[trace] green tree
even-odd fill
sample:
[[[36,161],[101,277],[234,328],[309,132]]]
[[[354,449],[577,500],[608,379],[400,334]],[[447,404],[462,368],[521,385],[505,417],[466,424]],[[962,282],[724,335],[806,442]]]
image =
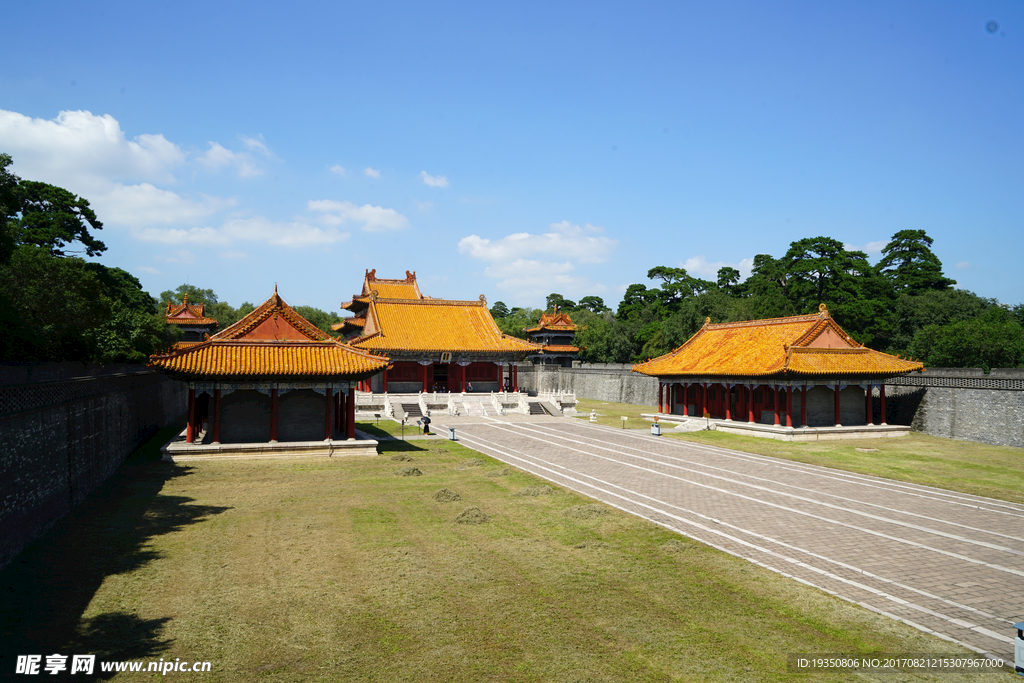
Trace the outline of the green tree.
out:
[[[569,312],[576,308],[576,303],[570,300],[564,298],[561,294],[555,293],[551,293],[546,298],[546,305],[545,312],[554,312],[556,308],[565,312]]]
[[[36,181],[20,181],[16,196],[20,216],[16,231],[16,241],[21,244],[38,246],[47,250],[53,256],[64,256],[68,246],[77,241],[84,247],[84,253],[89,256],[96,256],[107,250],[106,246],[92,235],[90,230],[102,230],[102,224],[90,207],[89,202],[62,188]]]
[[[876,267],[881,274],[888,279],[897,293],[918,294],[930,290],[947,290],[957,283],[943,275],[941,262],[931,250],[933,240],[923,230],[903,230],[896,233],[883,250],[882,258]]]
[[[542,313],[540,309],[526,309],[515,307],[510,310],[509,315],[504,318],[494,320],[501,331],[505,334],[526,340],[527,336],[524,330],[536,326]]]
[[[186,294],[191,305],[195,305],[203,303],[208,304],[215,304],[219,302],[218,297],[212,289],[204,289],[188,284],[183,284],[178,286],[175,290],[166,290],[160,294],[160,305],[163,309],[168,301],[177,305],[183,303]]]
[[[949,324],[977,318],[990,308],[997,305],[996,300],[986,299],[966,290],[950,289],[946,290],[926,290],[917,295],[903,294],[896,297],[893,312],[894,322],[890,336],[878,345],[879,350],[884,350],[890,353],[908,353],[914,338],[922,328],[932,325],[944,326]]]
[[[341,317],[337,313],[331,312],[329,313],[317,308],[309,306],[295,306],[294,310],[319,329],[329,334],[334,334],[331,329],[331,325],[341,321]]]
[[[974,320],[964,320],[946,325],[928,325],[919,330],[912,342],[910,352],[913,357],[931,367],[981,367],[987,372],[994,367],[1024,367],[1024,330],[1011,313],[1000,307],[993,307]]]
[[[584,296],[577,305],[577,310],[586,310],[596,314],[597,313],[601,313],[612,310],[606,306],[602,298],[597,296]]]
[[[739,284],[741,276],[740,272],[736,269],[728,266],[726,266],[719,269],[717,276],[717,286],[724,291],[730,292]]]
[[[19,210],[17,195],[20,178],[7,169],[12,162],[10,155],[0,153],[0,265],[8,263],[16,246],[16,237],[17,217]]]
[[[491,307],[490,311],[493,318],[498,319],[507,317],[509,313],[509,308],[503,301],[498,301]]]

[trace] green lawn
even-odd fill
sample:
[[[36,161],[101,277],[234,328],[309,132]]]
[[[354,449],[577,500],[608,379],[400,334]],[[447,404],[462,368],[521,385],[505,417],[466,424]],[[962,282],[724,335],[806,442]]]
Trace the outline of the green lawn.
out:
[[[947,439],[914,432],[904,438],[856,439],[815,442],[789,442],[709,431],[675,433],[665,422],[663,435],[670,438],[709,444],[742,451],[787,459],[1014,502],[1024,503],[1024,449]],[[621,425],[620,415],[628,415],[627,428],[649,429],[651,422],[640,418],[640,413],[657,413],[657,407],[610,403],[586,399],[578,401],[579,418],[586,419],[592,409],[598,410],[599,423],[617,427]]]
[[[547,483],[449,441],[389,441],[379,457],[187,463],[180,465],[158,462],[156,452],[167,432],[134,455],[104,487],[0,573],[2,664],[9,673],[14,653],[95,653],[101,659],[210,660],[212,674],[170,674],[180,681],[547,681],[864,680],[851,674],[791,674],[786,667],[787,653],[872,653],[958,652],[956,646]],[[483,524],[461,524],[454,520],[474,506],[488,517]],[[902,674],[877,680],[957,680]],[[461,499],[443,503],[434,497],[444,488]],[[124,681],[157,678],[143,674],[120,674]],[[397,476],[407,467],[416,467],[423,476]]]

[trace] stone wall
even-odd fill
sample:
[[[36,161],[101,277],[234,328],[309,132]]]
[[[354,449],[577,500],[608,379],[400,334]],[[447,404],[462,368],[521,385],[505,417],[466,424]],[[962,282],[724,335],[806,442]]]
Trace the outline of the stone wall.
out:
[[[909,424],[914,430],[938,436],[1007,446],[1024,447],[1024,369],[994,369],[987,375],[980,369],[931,368],[926,371],[892,379],[886,386],[887,400],[887,421],[894,424]]]
[[[0,530],[0,568],[6,565],[20,550],[77,505],[116,470],[126,457],[157,429],[180,419],[183,424],[187,403],[186,386],[140,366],[102,366],[67,363],[0,365]]]
[[[534,394],[544,392],[573,391],[577,397],[614,402],[656,406],[658,399],[658,382],[655,378],[631,372],[631,364],[588,364],[574,363],[572,368],[544,365],[519,364],[518,381],[520,389]]]

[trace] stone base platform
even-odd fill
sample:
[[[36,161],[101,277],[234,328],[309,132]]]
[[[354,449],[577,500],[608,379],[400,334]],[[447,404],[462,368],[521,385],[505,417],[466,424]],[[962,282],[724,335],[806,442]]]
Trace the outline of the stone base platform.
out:
[[[814,427],[789,427],[711,418],[711,419],[669,414],[642,414],[643,418],[653,422],[657,417],[659,423],[668,428],[674,424],[679,431],[695,431],[708,428],[728,433],[787,441],[816,441],[850,439],[868,439],[901,437],[909,434],[911,427],[902,425],[869,425]]]
[[[201,438],[191,444],[186,443],[184,430],[161,448],[163,460],[173,462],[216,460],[282,458],[314,457],[376,456],[378,442],[356,429],[356,439],[348,440],[332,440],[301,442],[281,442],[239,443],[223,444],[201,443]]]

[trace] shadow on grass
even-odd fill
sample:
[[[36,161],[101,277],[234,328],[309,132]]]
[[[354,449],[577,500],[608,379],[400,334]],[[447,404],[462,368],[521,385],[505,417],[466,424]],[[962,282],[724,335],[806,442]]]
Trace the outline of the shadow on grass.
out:
[[[159,431],[131,455],[114,474],[79,506],[10,562],[0,575],[0,678],[13,673],[18,654],[97,654],[96,676],[102,678],[113,676],[99,671],[99,661],[158,658],[170,643],[160,637],[168,618],[142,619],[129,611],[111,611],[83,619],[84,612],[107,577],[132,572],[159,558],[159,554],[147,547],[149,539],[179,530],[230,508],[193,505],[191,497],[162,495],[161,491],[167,481],[190,474],[192,468],[161,461],[159,449],[177,431],[177,427]]]

